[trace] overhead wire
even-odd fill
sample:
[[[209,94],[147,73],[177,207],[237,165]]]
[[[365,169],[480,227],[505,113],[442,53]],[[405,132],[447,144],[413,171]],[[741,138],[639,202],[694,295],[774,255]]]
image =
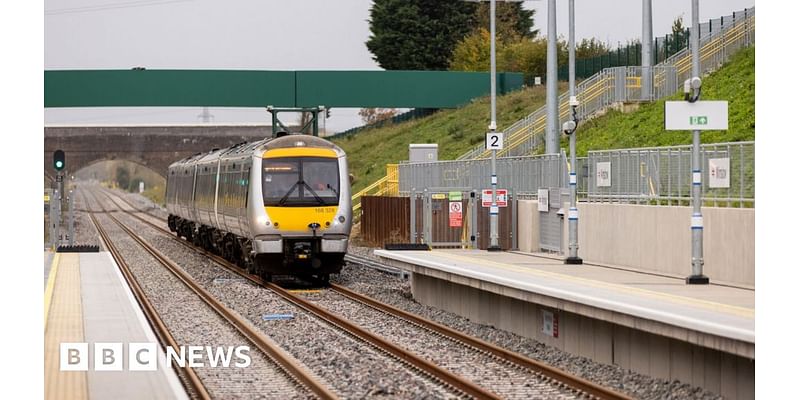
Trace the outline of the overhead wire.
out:
[[[77,7],[63,8],[59,9],[45,10],[44,15],[59,15],[77,13],[92,12],[131,8],[153,6],[177,3],[190,2],[195,0],[139,0],[137,1],[133,1],[109,4],[103,4]]]

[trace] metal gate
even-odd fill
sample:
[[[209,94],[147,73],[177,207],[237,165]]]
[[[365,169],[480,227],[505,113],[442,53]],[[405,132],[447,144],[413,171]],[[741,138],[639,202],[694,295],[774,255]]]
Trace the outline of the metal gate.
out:
[[[411,193],[410,225],[412,229],[411,236],[413,242],[421,242],[426,243],[433,247],[470,247],[474,245],[475,234],[475,198],[471,191],[460,188],[449,188],[445,190],[425,190],[421,192]],[[422,219],[421,232],[417,230],[420,226],[419,218]],[[421,204],[422,210],[417,209]]]
[[[539,189],[539,246],[541,250],[562,253],[563,221],[564,211],[562,207],[562,188],[547,188],[545,189]]]
[[[464,188],[450,188],[438,190],[433,189],[418,192],[411,192],[411,205],[409,226],[411,227],[410,238],[413,243],[426,243],[432,247],[447,248],[487,248],[489,244],[489,225],[488,208],[481,207],[480,193]],[[498,230],[500,248],[505,250],[516,249],[516,210],[512,195],[508,197],[508,207],[500,207]]]

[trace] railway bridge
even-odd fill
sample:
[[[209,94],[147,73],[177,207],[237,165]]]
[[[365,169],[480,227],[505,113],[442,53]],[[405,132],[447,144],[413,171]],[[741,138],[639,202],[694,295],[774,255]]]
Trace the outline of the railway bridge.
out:
[[[221,148],[245,141],[259,140],[271,134],[271,125],[217,125],[200,124],[196,125],[157,125],[97,126],[46,126],[44,130],[44,170],[46,175],[50,177],[52,155],[55,150],[60,149],[66,153],[68,170],[73,172],[95,163],[108,160],[125,160],[148,167],[164,177],[168,165],[177,160],[199,152],[204,152],[214,148]]]

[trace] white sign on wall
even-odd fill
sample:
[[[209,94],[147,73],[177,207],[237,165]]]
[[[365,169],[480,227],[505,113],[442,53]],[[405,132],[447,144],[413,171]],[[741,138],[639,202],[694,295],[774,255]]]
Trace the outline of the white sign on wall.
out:
[[[611,174],[611,162],[596,162],[596,187],[612,187]]]
[[[534,85],[538,86],[542,84],[542,78],[540,76],[536,76],[534,79]]]
[[[546,310],[542,310],[542,333],[546,336],[557,338],[559,334],[558,323],[558,314]]]
[[[717,159],[708,159],[709,169],[709,188],[730,188],[730,158],[719,158]]]
[[[538,189],[538,211],[543,212],[549,212],[549,189]]]
[[[728,101],[699,101],[692,103],[685,101],[667,101],[665,104],[665,130],[728,130]]]

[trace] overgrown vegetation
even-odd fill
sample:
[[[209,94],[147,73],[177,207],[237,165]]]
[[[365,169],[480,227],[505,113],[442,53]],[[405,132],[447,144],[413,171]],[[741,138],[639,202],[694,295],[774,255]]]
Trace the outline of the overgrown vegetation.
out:
[[[617,111],[610,111],[605,115],[582,123],[578,128],[576,144],[578,155],[583,156],[590,150],[692,144],[692,134],[688,131],[664,131],[664,104],[666,100],[681,100],[683,95],[677,94],[667,99],[642,105],[637,111],[627,114]],[[746,141],[755,139],[755,47],[750,47],[742,50],[720,69],[704,78],[701,100],[727,100],[729,104],[729,129],[725,131],[704,131],[701,135],[702,143]],[[568,139],[562,138],[562,147],[568,147]]]

